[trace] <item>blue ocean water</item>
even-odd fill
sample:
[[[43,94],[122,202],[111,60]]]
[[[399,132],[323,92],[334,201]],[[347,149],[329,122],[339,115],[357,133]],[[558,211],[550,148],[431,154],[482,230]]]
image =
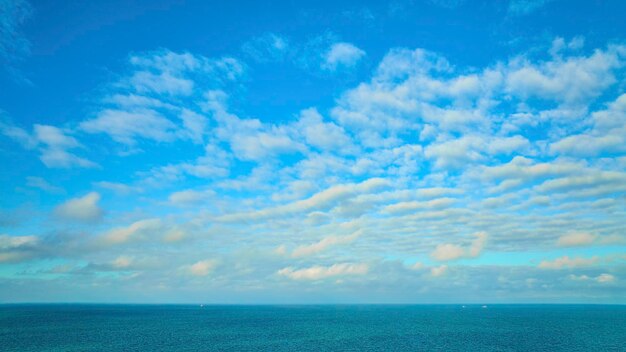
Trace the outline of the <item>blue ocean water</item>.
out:
[[[213,306],[141,305],[0,305],[0,351],[235,351],[569,351],[626,351],[626,306],[590,305],[492,305],[487,307],[451,305],[333,305],[311,306]]]

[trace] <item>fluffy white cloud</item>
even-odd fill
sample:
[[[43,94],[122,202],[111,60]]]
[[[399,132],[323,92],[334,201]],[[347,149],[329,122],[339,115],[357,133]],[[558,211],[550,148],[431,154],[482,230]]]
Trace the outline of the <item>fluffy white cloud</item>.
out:
[[[521,59],[513,60],[510,65],[510,70],[506,81],[508,90],[512,93],[520,96],[525,99],[530,98],[548,99],[568,104],[583,104],[596,97],[609,86],[616,81],[614,70],[622,65],[623,57],[620,48],[610,47],[605,51],[596,51],[589,56],[568,57],[537,64]]]
[[[55,208],[54,212],[56,216],[63,219],[90,222],[99,220],[103,216],[103,211],[98,204],[101,197],[99,193],[95,192],[91,192],[82,197],[71,199],[60,205]]]
[[[94,256],[94,264],[77,270],[116,270],[128,274],[152,256],[154,270],[142,272],[138,280],[161,287],[208,290],[213,284],[256,290],[279,277],[297,280],[321,280],[310,287],[324,290],[334,282],[342,282],[342,289],[362,292],[362,280],[344,280],[344,276],[362,276],[391,292],[434,293],[468,291],[525,293],[531,287],[540,287],[554,297],[564,282],[558,269],[591,266],[600,259],[563,257],[525,265],[454,265],[448,261],[477,257],[484,251],[489,232],[489,250],[495,253],[520,252],[532,248],[548,251],[548,259],[562,255],[555,245],[622,244],[626,160],[622,155],[624,95],[605,105],[601,101],[613,95],[611,77],[620,78],[623,56],[617,48],[599,50],[597,56],[583,54],[572,44],[556,42],[544,61],[537,61],[532,53],[482,68],[457,67],[439,55],[423,50],[392,49],[377,67],[372,78],[339,95],[335,106],[320,106],[302,110],[287,121],[264,115],[254,119],[243,114],[235,92],[232,109],[226,103],[228,74],[199,56],[182,53],[142,54],[131,58],[131,70],[110,90],[90,119],[78,124],[78,130],[39,125],[30,132],[3,124],[2,133],[52,160],[64,158],[63,153],[89,151],[79,132],[107,134],[121,148],[142,148],[151,153],[149,167],[134,173],[139,156],[131,156],[121,169],[131,173],[116,180],[129,183],[97,182],[92,185],[127,195],[136,191],[138,197],[113,197],[106,203],[126,202],[106,219],[122,227],[95,229],[99,235],[61,234],[20,244],[7,245],[0,252],[0,260],[15,262],[48,256],[46,247],[51,247],[65,260],[82,260],[84,251]],[[603,261],[608,276],[599,275],[599,267],[587,268],[589,283],[617,282],[621,258]],[[99,208],[93,198],[76,200],[69,213],[88,219],[89,208]],[[220,280],[192,279],[213,274],[216,262],[205,259],[207,247],[220,250]],[[574,86],[563,76],[570,73],[599,82],[584,81],[600,92]],[[0,225],[19,223],[24,214],[0,209]],[[28,186],[52,190],[46,180],[34,178],[26,180]],[[405,264],[430,255],[437,265]],[[469,228],[486,231],[461,237]],[[117,167],[118,160],[106,161],[105,167]],[[132,220],[166,214],[162,219]],[[614,57],[620,64],[601,64]],[[618,253],[618,246],[601,249]],[[168,263],[157,260],[167,252]],[[450,280],[429,279],[446,275]],[[596,249],[585,249],[590,257]]]
[[[488,236],[486,232],[479,232],[472,235],[476,237],[471,243],[468,248],[453,244],[447,243],[438,245],[431,254],[431,257],[439,261],[450,261],[462,258],[471,258],[479,256],[482,251]]]
[[[557,141],[550,145],[550,150],[554,153],[577,156],[588,157],[598,156],[603,153],[614,154],[622,154],[626,153],[626,94],[623,94],[610,104],[606,110],[594,112],[589,119],[590,128],[583,133],[567,136]]]
[[[439,244],[436,248],[431,254],[433,258],[439,261],[448,261],[458,259],[464,256],[466,252],[464,248],[458,245],[452,244]]]
[[[324,55],[324,61],[322,67],[329,70],[335,70],[340,67],[351,67],[357,64],[358,61],[365,56],[365,52],[354,45],[346,42],[340,42],[338,43],[334,43]]]
[[[341,263],[339,264],[334,264],[328,267],[322,266],[314,266],[307,268],[299,269],[295,269],[291,267],[287,267],[279,270],[276,274],[295,280],[319,280],[331,277],[358,275],[363,275],[367,273],[369,269],[368,265],[363,263]]]
[[[128,76],[112,86],[113,93],[104,98],[103,106],[97,110],[93,117],[80,123],[79,128],[86,133],[103,133],[109,135],[114,141],[128,145],[135,145],[140,138],[160,142],[170,142],[180,139],[186,139],[201,144],[207,131],[208,119],[199,112],[191,109],[199,104],[197,100],[209,88],[235,80],[243,74],[243,67],[237,60],[230,58],[211,59],[188,53],[179,53],[163,50],[132,56],[129,61],[132,70]],[[188,98],[191,101],[181,101]]]
[[[302,111],[296,127],[301,130],[307,143],[312,146],[321,150],[330,151],[335,151],[340,153],[354,151],[354,147],[350,138],[342,128],[331,122],[324,122],[322,117],[316,109],[311,108]]]
[[[205,104],[205,109],[213,114],[213,117],[220,123],[215,130],[216,137],[228,143],[233,154],[240,160],[261,162],[274,159],[280,156],[305,152],[307,147],[295,138],[295,131],[290,126],[265,124],[257,119],[243,119],[227,111],[226,101],[227,95],[222,91],[216,90],[206,93],[207,102]]]
[[[213,271],[217,265],[217,261],[212,259],[202,260],[195,263],[187,267],[189,273],[194,276],[199,276],[201,277],[209,275]]]
[[[600,283],[608,283],[613,282],[617,279],[614,278],[616,277],[610,274],[604,273],[600,275],[595,279]]]

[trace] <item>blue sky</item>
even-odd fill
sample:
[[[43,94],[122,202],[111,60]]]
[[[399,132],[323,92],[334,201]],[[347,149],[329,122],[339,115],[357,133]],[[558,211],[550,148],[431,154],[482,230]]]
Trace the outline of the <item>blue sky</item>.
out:
[[[232,2],[221,4],[198,1],[110,1],[103,3],[0,0],[0,302],[397,303],[503,302],[565,302],[626,303],[626,27],[624,2],[419,0],[390,2]]]

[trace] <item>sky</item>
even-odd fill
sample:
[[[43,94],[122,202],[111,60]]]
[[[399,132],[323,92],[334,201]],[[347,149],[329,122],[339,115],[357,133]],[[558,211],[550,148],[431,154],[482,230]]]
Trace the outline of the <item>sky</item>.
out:
[[[0,0],[0,302],[215,303],[235,304],[376,303],[626,303],[626,22],[624,1],[507,0],[499,1],[443,0],[390,1],[246,1],[144,0],[93,2]]]

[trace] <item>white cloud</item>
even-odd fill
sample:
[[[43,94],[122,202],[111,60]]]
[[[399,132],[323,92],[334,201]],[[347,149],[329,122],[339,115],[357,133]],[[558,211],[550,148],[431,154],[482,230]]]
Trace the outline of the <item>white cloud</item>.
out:
[[[411,201],[401,202],[385,206],[382,210],[382,212],[393,214],[399,214],[417,211],[418,210],[429,210],[446,208],[453,204],[456,200],[452,198],[443,197],[445,198],[439,198],[426,201]]]
[[[382,188],[389,185],[389,181],[379,178],[372,178],[357,184],[341,184],[333,186],[306,199],[275,207],[244,213],[227,214],[218,218],[218,220],[228,222],[236,222],[244,220],[258,220],[270,217],[304,212],[331,208],[343,200],[364,193],[368,193]]]
[[[340,276],[363,275],[367,273],[369,269],[368,265],[363,263],[358,264],[354,263],[341,263],[326,267],[322,266],[314,266],[307,268],[294,270],[294,268],[290,267],[281,269],[276,273],[294,280],[321,280],[326,278]]]
[[[67,234],[29,244],[0,252],[5,262],[44,257],[49,246],[65,260],[83,260],[83,248],[109,268],[135,268],[134,255],[156,258],[155,269],[140,273],[145,282],[184,287],[185,279],[207,287],[214,280],[190,279],[187,275],[211,275],[214,265],[204,260],[207,248],[217,248],[228,263],[219,278],[224,287],[266,288],[268,269],[278,277],[302,280],[343,279],[343,275],[364,275],[377,286],[414,294],[469,291],[479,286],[483,292],[519,291],[519,298],[531,286],[552,297],[570,284],[559,279],[559,272],[543,270],[592,265],[596,259],[566,257],[544,261],[537,267],[509,265],[474,265],[447,268],[447,261],[477,257],[485,250],[487,233],[458,236],[468,229],[483,229],[493,235],[488,250],[503,254],[554,245],[623,243],[623,194],[626,190],[625,161],[618,142],[604,144],[601,139],[622,135],[623,96],[603,107],[601,102],[613,93],[611,83],[597,97],[583,89],[571,92],[558,81],[566,64],[576,65],[582,72],[592,68],[581,63],[591,55],[564,57],[577,49],[557,41],[550,60],[539,62],[531,59],[535,53],[485,68],[456,67],[441,56],[421,50],[392,50],[379,65],[370,81],[359,84],[339,97],[330,114],[312,107],[284,119],[240,118],[226,108],[224,88],[200,68],[206,64],[193,54],[132,58],[133,69],[107,93],[102,107],[95,110],[91,120],[82,122],[127,147],[145,148],[151,155],[129,157],[119,168],[131,173],[116,180],[129,183],[97,182],[92,185],[125,193],[144,191],[136,197],[112,197],[110,220],[122,227],[98,229],[98,237]],[[32,150],[88,151],[76,130],[51,126],[34,128],[32,133],[3,125],[3,132]],[[516,75],[523,67],[538,72],[541,97]],[[167,212],[165,219],[138,220],[171,205],[190,204],[194,207]],[[0,225],[18,223],[28,216],[0,209]],[[192,90],[158,81],[165,77],[193,81]],[[413,258],[430,254],[436,265],[408,264]],[[153,80],[130,85],[137,72],[148,72]],[[619,273],[620,260],[606,260],[606,273]],[[584,136],[593,146],[578,146],[581,140],[561,144],[571,136]],[[31,186],[50,189],[43,179],[28,179]],[[158,121],[140,121],[134,114],[148,112]],[[123,118],[98,120],[109,112],[126,114]],[[139,162],[150,161],[149,169],[133,173]],[[165,252],[177,271],[158,260]],[[341,289],[354,290],[356,281],[345,280]],[[357,238],[356,229],[362,229],[369,235]],[[447,274],[451,280],[427,280]],[[321,281],[310,288],[326,287]],[[96,150],[108,151],[106,144]]]
[[[35,255],[38,246],[40,242],[39,238],[36,236],[18,236],[0,235],[0,263],[7,262],[17,262],[29,259]]]
[[[278,129],[274,129],[267,132],[255,131],[249,134],[239,133],[229,136],[231,148],[236,156],[242,160],[261,161],[270,158],[274,158],[283,154],[292,154],[304,151],[303,145],[294,141],[291,137]]]
[[[84,121],[79,125],[80,129],[88,133],[103,133],[107,134],[117,142],[132,145],[136,143],[136,138],[143,138],[163,142],[169,142],[175,140],[175,124],[154,110],[143,109],[130,111],[106,109],[98,113],[98,116],[93,119]]]
[[[489,156],[504,155],[509,155],[516,152],[519,153],[529,148],[530,142],[525,138],[518,135],[509,137],[485,137],[476,135],[472,135],[430,144],[425,150],[425,156],[435,161],[435,167],[443,169],[461,169],[469,167],[473,163],[487,161]]]
[[[184,131],[178,132],[183,134],[183,136],[187,136],[196,143],[202,143],[204,136],[208,131],[208,119],[204,116],[188,109],[183,109],[180,116],[183,122]]]
[[[581,257],[571,258],[568,256],[564,256],[555,259],[551,261],[546,260],[541,262],[538,267],[542,269],[553,269],[572,268],[589,266],[593,265],[597,263],[599,259],[598,257],[584,258]]]
[[[188,53],[177,53],[164,50],[133,55],[129,61],[131,67],[128,75],[109,87],[113,91],[103,99],[104,105],[99,107],[93,117],[80,123],[79,128],[88,133],[107,133],[115,142],[133,146],[140,138],[161,142],[172,142],[179,139],[190,140],[195,143],[202,143],[206,134],[208,121],[206,117],[192,109],[198,105],[201,94],[210,88],[222,85],[237,79],[243,72],[243,66],[233,58],[210,59]]]
[[[75,138],[67,135],[65,131],[53,126],[41,125],[36,124],[34,127],[34,133],[36,140],[45,146],[41,148],[41,159],[44,164],[49,167],[67,168],[75,166],[84,167],[96,167],[94,163],[70,153],[66,150],[82,147]]]
[[[614,276],[610,274],[604,273],[600,275],[595,279],[600,283],[610,283],[615,281],[615,276]]]
[[[265,161],[276,158],[282,155],[306,152],[306,146],[295,138],[295,131],[290,126],[265,124],[257,119],[242,119],[228,112],[226,104],[227,95],[222,91],[218,90],[206,92],[207,102],[204,109],[211,112],[218,123],[215,133],[217,138],[228,143],[233,153],[238,159],[246,161]]]
[[[211,196],[216,192],[210,191],[183,190],[172,193],[168,198],[169,202],[176,205],[183,205],[196,204],[207,200]]]
[[[316,254],[325,250],[330,247],[338,245],[347,244],[351,243],[357,239],[362,232],[358,231],[350,235],[342,236],[328,236],[317,242],[309,245],[303,245],[298,247],[294,249],[292,253],[292,257],[301,257]]]
[[[622,94],[604,110],[594,112],[589,119],[590,128],[583,133],[567,136],[555,142],[550,145],[550,151],[556,154],[560,154],[587,157],[599,156],[603,153],[613,154],[617,153],[622,154],[626,153],[626,94]]]
[[[570,233],[560,236],[557,241],[557,245],[562,247],[583,246],[591,244],[596,240],[597,236],[595,235],[583,232],[573,232],[575,233]]]
[[[513,60],[510,64],[510,70],[506,82],[508,91],[525,99],[535,97],[535,98],[553,100],[567,104],[583,104],[596,97],[616,81],[614,70],[622,64],[619,52],[614,46],[605,51],[599,50],[587,57],[583,56],[562,58],[537,64],[531,63],[522,59]]]
[[[75,138],[69,135],[70,131],[61,129],[54,126],[35,124],[33,127],[33,133],[31,134],[21,128],[5,124],[0,122],[0,132],[20,143],[25,149],[38,149],[40,153],[40,159],[48,168],[61,168],[82,167],[86,168],[97,167],[97,164],[69,152],[69,150],[83,147]]]
[[[323,68],[330,70],[335,70],[340,67],[350,67],[355,66],[360,59],[365,56],[365,52],[352,44],[344,42],[340,42],[332,45],[329,50],[325,53],[324,58]]]
[[[567,277],[571,280],[578,281],[594,281],[601,284],[611,283],[615,281],[616,280],[615,276],[607,273],[603,273],[596,277],[591,277],[587,275],[576,275],[572,274]]]
[[[144,239],[151,235],[155,237],[155,232],[159,232],[163,230],[163,225],[160,219],[145,219],[133,223],[127,227],[119,227],[111,230],[102,235],[100,238],[101,243],[108,244],[121,244],[132,241]]]
[[[483,249],[488,237],[487,233],[483,232],[478,232],[473,235],[477,237],[476,238],[471,244],[468,252],[468,256],[471,257],[476,257],[480,255]]]
[[[199,276],[201,277],[209,275],[213,271],[217,265],[217,261],[212,259],[207,260],[202,260],[195,263],[189,266],[188,267],[188,271],[191,275],[195,276]]]
[[[448,261],[458,259],[466,255],[466,250],[462,247],[458,245],[452,244],[439,244],[436,248],[431,254],[434,259],[440,261]]]
[[[54,214],[58,217],[63,219],[87,222],[91,222],[99,220],[102,216],[103,212],[98,203],[100,199],[100,194],[96,192],[91,192],[82,197],[71,199],[60,205],[54,209]]]
[[[163,72],[159,74],[154,74],[150,72],[140,71],[134,74],[130,79],[130,83],[135,90],[140,93],[152,92],[159,93],[165,93],[171,95],[188,95],[192,94],[194,86],[194,82],[188,79],[177,77],[168,72]]]
[[[480,255],[487,240],[488,236],[486,232],[478,232],[472,235],[476,237],[467,248],[459,245],[447,243],[438,245],[431,254],[431,257],[439,261],[450,261],[462,258],[473,258]]]
[[[302,132],[307,143],[312,146],[321,150],[328,151],[334,151],[342,153],[354,151],[354,147],[350,138],[346,133],[343,128],[331,122],[324,122],[322,117],[316,109],[312,108],[310,109],[302,110],[297,126]]]

